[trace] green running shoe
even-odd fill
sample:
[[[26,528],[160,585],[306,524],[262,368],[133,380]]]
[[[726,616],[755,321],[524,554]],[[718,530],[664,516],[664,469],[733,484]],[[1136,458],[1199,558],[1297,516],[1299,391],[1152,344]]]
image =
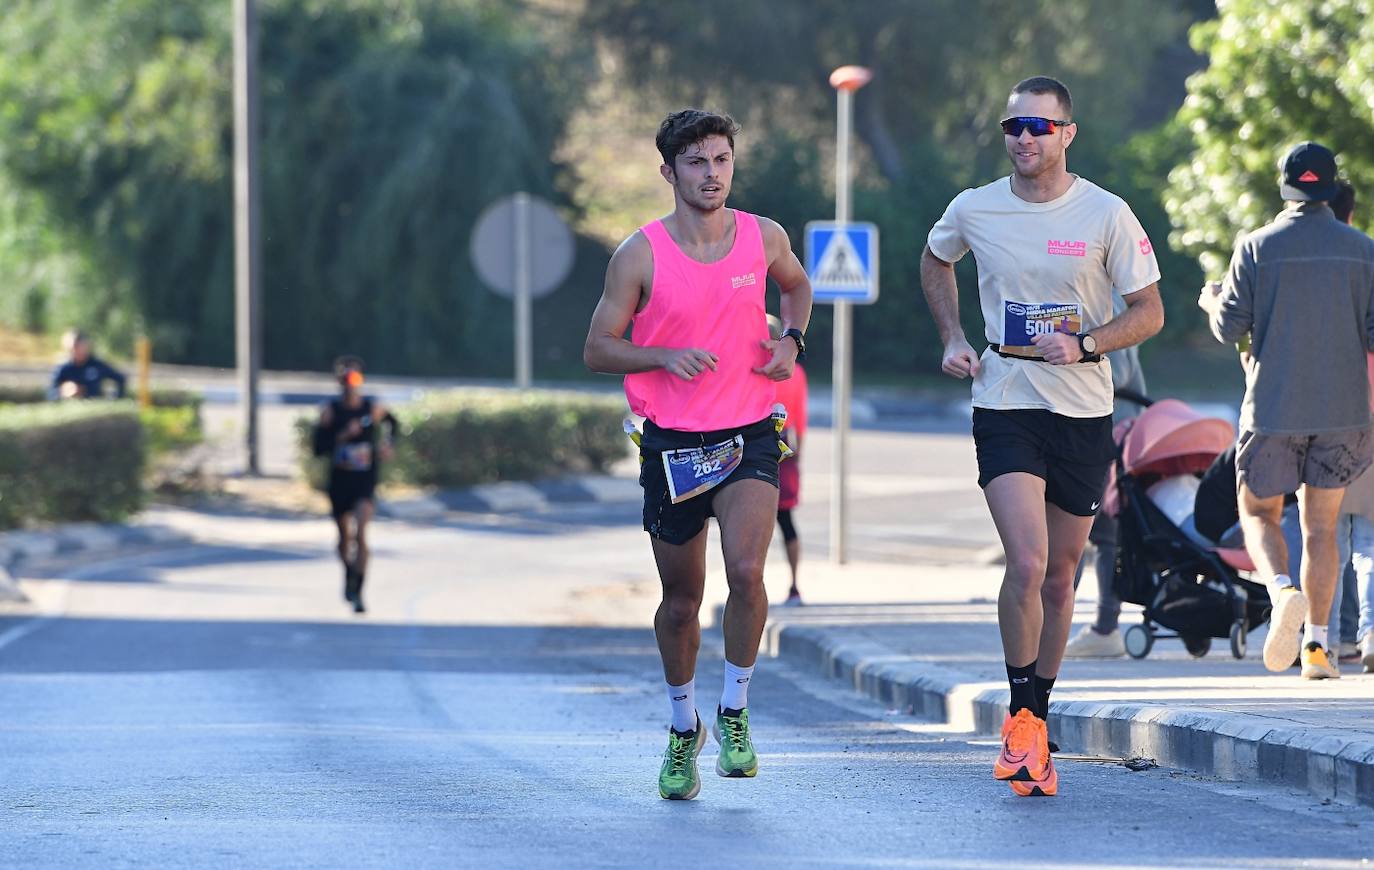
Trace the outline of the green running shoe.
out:
[[[704,724],[698,715],[695,732],[684,736],[670,728],[668,747],[664,755],[659,777],[659,791],[662,798],[670,800],[690,800],[696,797],[700,789],[700,778],[697,766],[697,757],[701,752],[705,742]]]
[[[738,710],[723,710],[718,708],[713,734],[720,747],[716,769],[719,776],[732,778],[755,777],[758,767],[758,760],[751,739],[749,725],[749,716],[747,708]]]

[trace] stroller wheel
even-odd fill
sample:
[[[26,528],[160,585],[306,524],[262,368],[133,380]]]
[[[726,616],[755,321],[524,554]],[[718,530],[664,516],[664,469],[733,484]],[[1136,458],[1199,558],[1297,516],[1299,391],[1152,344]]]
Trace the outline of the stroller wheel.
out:
[[[1207,655],[1211,646],[1211,638],[1206,636],[1190,635],[1181,638],[1186,649],[1194,658],[1201,658]]]
[[[1147,624],[1130,626],[1124,633],[1123,640],[1127,652],[1132,658],[1141,659],[1147,657],[1154,643],[1154,636]]]
[[[1247,646],[1247,635],[1246,626],[1243,621],[1237,621],[1232,624],[1230,631],[1230,641],[1231,653],[1235,659],[1244,659],[1246,654]]]

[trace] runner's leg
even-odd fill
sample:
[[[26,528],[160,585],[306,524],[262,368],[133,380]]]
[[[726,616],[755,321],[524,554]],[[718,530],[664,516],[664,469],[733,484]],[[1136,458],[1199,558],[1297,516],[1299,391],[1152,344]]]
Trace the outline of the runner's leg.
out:
[[[763,571],[777,513],[778,487],[761,480],[745,479],[725,485],[716,495],[713,503],[720,527],[729,594],[722,624],[727,661],[739,667],[754,667],[768,608],[763,581]]]
[[[1299,490],[1299,507],[1304,546],[1301,569],[1301,587],[1308,598],[1307,625],[1327,626],[1337,583],[1343,566],[1338,564],[1338,549],[1335,532],[1340,506],[1345,492],[1344,488],[1325,488],[1303,485]],[[1329,650],[1333,648],[1329,641],[1322,641],[1322,645]]]
[[[1073,578],[1087,541],[1088,533],[1095,519],[1068,513],[1054,504],[1046,503],[1044,508],[1048,542],[1046,570],[1040,596],[1043,619],[1036,658],[1037,676],[1052,679],[1057,676],[1072,623],[1074,599]]]
[[[354,560],[354,568],[360,578],[360,586],[362,576],[366,573],[370,553],[367,540],[367,530],[375,510],[373,501],[369,499],[361,499],[356,503],[353,513],[356,525],[356,554]]]
[[[703,527],[699,533],[684,544],[675,545],[651,537],[651,543],[662,586],[662,600],[654,619],[655,632],[667,683],[676,686],[684,685],[693,680],[700,642],[699,614],[704,592],[707,528]]]
[[[1044,480],[1034,475],[1023,472],[1010,472],[999,476],[987,483],[984,494],[1006,555],[1006,567],[998,601],[999,624],[1007,665],[1019,668],[1034,664],[1039,648],[1044,615],[1041,596],[1048,560],[1048,538]]]

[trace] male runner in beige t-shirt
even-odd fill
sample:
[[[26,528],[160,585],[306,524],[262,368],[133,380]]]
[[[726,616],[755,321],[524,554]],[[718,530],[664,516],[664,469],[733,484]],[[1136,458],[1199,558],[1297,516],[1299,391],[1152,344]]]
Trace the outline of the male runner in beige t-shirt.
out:
[[[1002,127],[1013,175],[958,195],[929,234],[921,271],[923,289],[944,344],[942,371],[955,377],[973,376],[973,431],[982,488],[1004,548],[1007,566],[997,606],[1012,699],[994,772],[1020,795],[1054,795],[1058,787],[1045,728],[1050,690],[1059,670],[1072,619],[1074,574],[1102,494],[1113,453],[1110,418],[1113,402],[1110,366],[1100,355],[1139,343],[1158,332],[1164,322],[1157,265],[1149,240],[1122,199],[1066,171],[1065,152],[1076,134],[1069,91],[1056,79],[1034,76],[1013,88]],[[980,359],[961,331],[953,263],[971,250],[976,258],[988,349]],[[1112,319],[1112,287],[1122,293],[1128,308]]]

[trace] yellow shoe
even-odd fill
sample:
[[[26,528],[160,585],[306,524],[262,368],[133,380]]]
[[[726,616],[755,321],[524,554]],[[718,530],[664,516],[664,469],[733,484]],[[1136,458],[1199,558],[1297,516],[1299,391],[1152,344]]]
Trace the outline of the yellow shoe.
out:
[[[1340,679],[1340,673],[1338,664],[1321,645],[1314,641],[1307,644],[1301,652],[1302,669],[1301,674],[1304,679],[1314,680],[1331,679]]]

